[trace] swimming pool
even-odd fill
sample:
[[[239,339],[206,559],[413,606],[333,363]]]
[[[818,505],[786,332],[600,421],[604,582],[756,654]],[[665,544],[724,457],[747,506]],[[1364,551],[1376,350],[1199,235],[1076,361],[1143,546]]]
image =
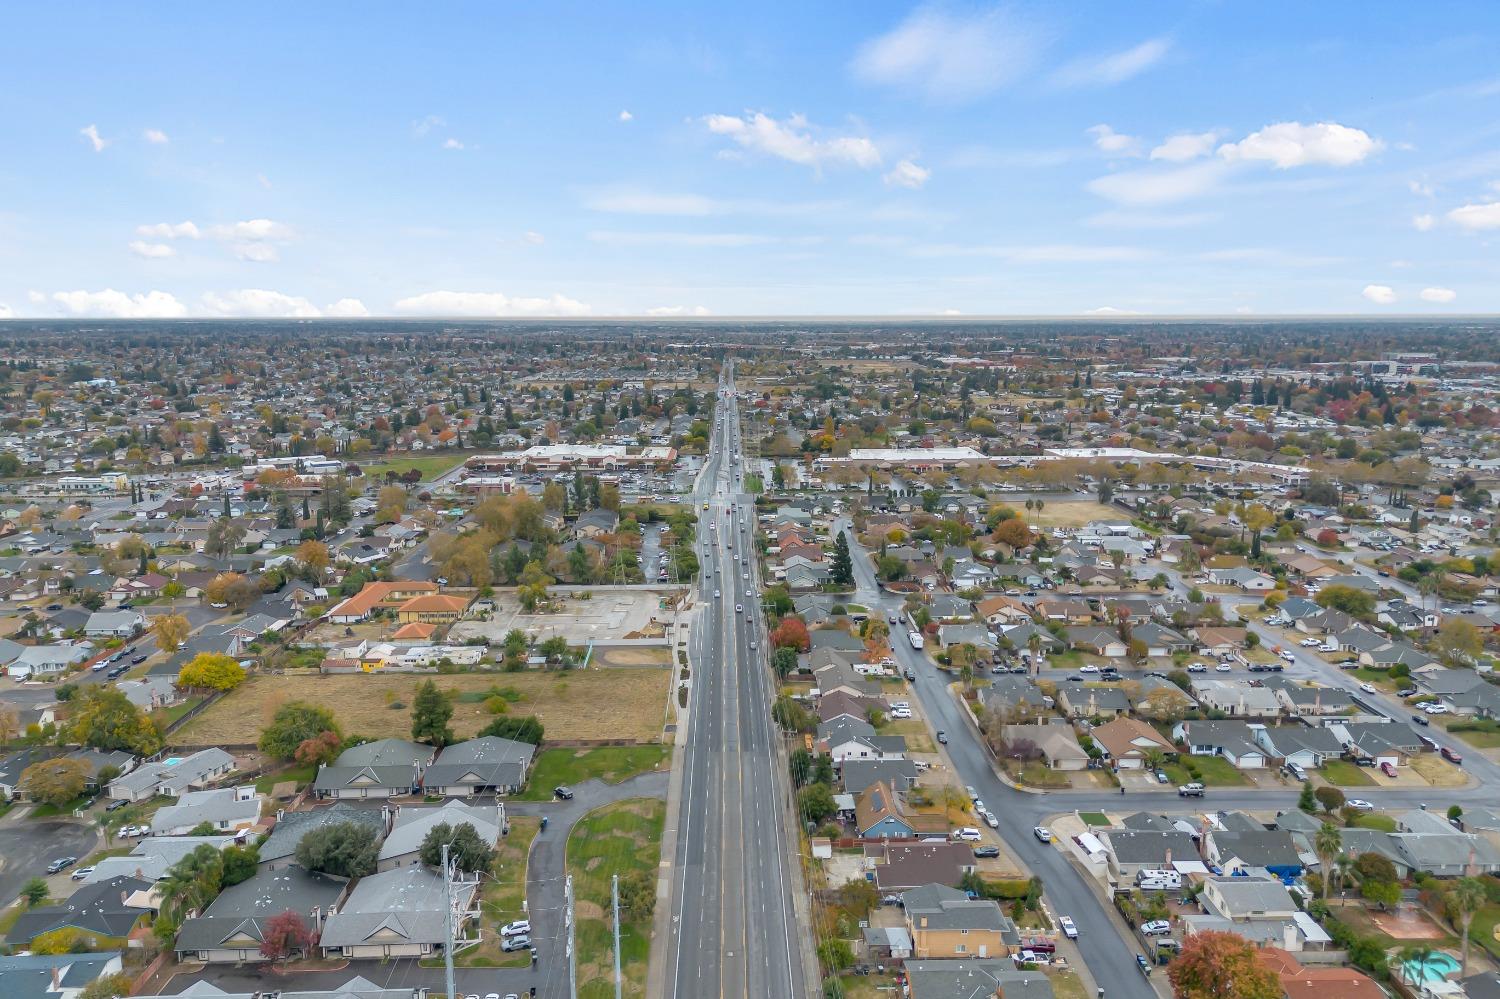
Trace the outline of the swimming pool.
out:
[[[1402,963],[1402,974],[1405,981],[1415,984],[1443,981],[1460,969],[1460,962],[1448,954],[1441,952],[1436,952],[1423,960],[1419,961],[1410,960]]]
[[[171,758],[166,758],[161,761],[164,766],[174,766],[179,764],[183,759],[179,757],[169,757]]]

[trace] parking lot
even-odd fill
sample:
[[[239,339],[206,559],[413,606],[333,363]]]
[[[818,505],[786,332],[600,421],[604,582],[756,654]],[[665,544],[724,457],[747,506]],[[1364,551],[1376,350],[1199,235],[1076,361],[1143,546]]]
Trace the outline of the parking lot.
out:
[[[450,641],[460,643],[476,637],[497,644],[511,629],[521,629],[539,640],[561,635],[572,645],[586,645],[589,641],[638,637],[656,637],[662,624],[671,622],[672,613],[665,603],[674,593],[673,588],[609,587],[555,587],[551,590],[557,610],[547,613],[528,613],[520,605],[513,592],[496,592],[494,598],[495,610],[483,618],[460,621],[450,631]],[[580,598],[586,592],[589,599]]]

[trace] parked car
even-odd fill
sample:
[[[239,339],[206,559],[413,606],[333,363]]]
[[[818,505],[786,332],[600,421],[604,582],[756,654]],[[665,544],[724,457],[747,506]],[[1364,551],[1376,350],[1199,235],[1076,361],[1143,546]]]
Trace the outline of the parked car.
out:
[[[95,869],[94,865],[75,869],[70,878],[75,881],[81,881],[93,873]]]
[[[1350,808],[1359,811],[1370,811],[1374,809],[1374,805],[1365,799],[1348,799],[1345,804]]]
[[[1200,663],[1191,663],[1186,668],[1187,673],[1202,673],[1207,671],[1207,667],[1206,664]]]
[[[528,935],[527,934],[502,939],[502,950],[506,952],[512,952],[531,948],[531,942]]]
[[[978,828],[974,827],[962,827],[952,832],[951,836],[955,841],[978,842],[981,840],[981,834]]]
[[[501,927],[500,932],[503,937],[508,937],[522,935],[529,935],[531,928],[529,920],[515,920]]]
[[[1170,781],[1169,775],[1164,771],[1160,770],[1156,770],[1154,776],[1158,784],[1168,784]]]
[[[973,855],[977,858],[994,858],[999,857],[1000,851],[997,846],[989,845],[973,846]]]
[[[939,744],[947,744],[948,740],[945,730],[937,730],[936,737]]]
[[[986,809],[982,811],[982,816],[986,824],[993,829],[999,829],[999,822],[997,816],[992,812]]]
[[[46,869],[47,874],[56,874],[77,863],[79,858],[72,856],[58,858],[51,862]]]
[[[1463,759],[1459,753],[1450,748],[1445,746],[1440,751],[1442,757],[1452,763],[1457,764],[1461,764]]]
[[[1171,933],[1171,925],[1169,921],[1165,920],[1151,920],[1142,924],[1140,928],[1141,932],[1146,935],[1165,935]]]
[[[1038,826],[1033,829],[1034,836],[1042,843],[1049,844],[1053,841],[1053,835],[1048,827]]]
[[[1372,683],[1366,682],[1362,682],[1359,687],[1361,691],[1367,694],[1377,694],[1377,689]]]
[[[110,802],[105,808],[105,812],[112,812],[128,806],[129,802],[123,799],[117,799]]]
[[[1391,778],[1397,777],[1397,771],[1395,765],[1387,760],[1381,763],[1379,768],[1384,775]]]
[[[574,796],[574,792],[566,786],[558,786],[554,788],[554,796],[560,800],[572,800]]]
[[[1058,921],[1060,929],[1067,938],[1076,940],[1079,935],[1076,925],[1070,917],[1066,916],[1061,916]]]

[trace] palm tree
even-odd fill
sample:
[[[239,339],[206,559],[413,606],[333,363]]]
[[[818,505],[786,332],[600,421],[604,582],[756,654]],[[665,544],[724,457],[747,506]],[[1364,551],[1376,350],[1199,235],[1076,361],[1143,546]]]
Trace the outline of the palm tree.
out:
[[[1341,854],[1342,846],[1341,834],[1338,828],[1330,823],[1324,822],[1316,834],[1314,840],[1315,852],[1319,859],[1322,878],[1322,890],[1323,900],[1326,905],[1332,878],[1333,860]]]
[[[1399,956],[1400,964],[1402,971],[1402,979],[1409,984],[1414,984],[1409,979],[1407,969],[1414,966],[1418,968],[1422,968],[1435,952],[1430,945],[1415,944],[1402,949]]]
[[[1033,632],[1028,639],[1028,647],[1031,655],[1029,666],[1032,676],[1038,675],[1039,671],[1039,654],[1041,646],[1041,640],[1039,634]]]
[[[1448,904],[1458,915],[1457,921],[1462,931],[1461,946],[1461,977],[1467,977],[1467,971],[1470,942],[1470,929],[1474,916],[1487,900],[1484,884],[1477,878],[1472,876],[1465,876],[1458,880],[1449,895]]]
[[[1351,874],[1354,864],[1354,859],[1350,856],[1346,854],[1340,854],[1336,861],[1338,872],[1339,884],[1341,889],[1350,882]]]

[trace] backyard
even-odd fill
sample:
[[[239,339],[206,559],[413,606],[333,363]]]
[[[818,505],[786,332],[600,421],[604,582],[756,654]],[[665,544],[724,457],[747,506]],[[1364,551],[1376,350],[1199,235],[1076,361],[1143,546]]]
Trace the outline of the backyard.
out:
[[[596,809],[577,824],[568,840],[568,869],[574,878],[579,996],[583,999],[607,999],[614,994],[612,975],[613,950],[611,913],[611,878],[617,873],[623,882],[632,875],[650,878],[648,897],[654,899],[656,874],[666,805],[657,799],[632,799]],[[624,996],[644,996],[650,944],[652,915],[647,911],[627,913],[622,908],[621,961],[625,979]]]
[[[283,703],[299,700],[330,707],[345,733],[370,739],[410,736],[410,702],[419,683],[430,677],[455,700],[451,727],[460,738],[470,737],[496,717],[474,695],[493,687],[507,689],[510,715],[535,715],[543,724],[549,739],[625,739],[646,742],[660,738],[671,672],[663,669],[610,668],[598,670],[438,675],[297,675],[254,676],[170,736],[175,745],[246,745],[256,743],[262,728]]]
[[[600,747],[589,749],[559,748],[545,750],[538,755],[525,791],[518,797],[522,800],[551,800],[553,788],[559,785],[577,784],[590,779],[599,779],[609,783],[618,783],[635,775],[658,768],[667,757],[668,747],[657,744],[622,747]]]

